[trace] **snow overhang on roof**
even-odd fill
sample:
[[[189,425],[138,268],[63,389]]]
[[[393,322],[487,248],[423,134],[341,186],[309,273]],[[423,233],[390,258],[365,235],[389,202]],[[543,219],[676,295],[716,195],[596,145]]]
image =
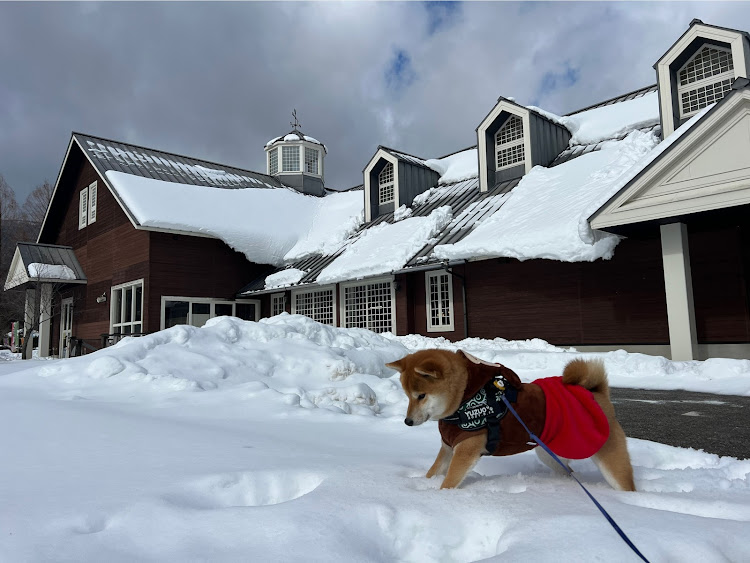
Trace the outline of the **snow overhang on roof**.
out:
[[[5,291],[31,282],[36,283],[59,283],[82,284],[87,283],[87,279],[80,264],[77,259],[71,246],[48,245],[18,242],[4,286]]]

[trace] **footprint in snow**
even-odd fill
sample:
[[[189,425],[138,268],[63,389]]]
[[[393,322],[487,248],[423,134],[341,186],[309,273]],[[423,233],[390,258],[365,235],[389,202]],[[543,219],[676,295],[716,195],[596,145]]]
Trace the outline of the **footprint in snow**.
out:
[[[94,514],[92,515],[85,515],[77,519],[74,522],[71,528],[74,533],[83,534],[92,534],[100,532],[107,528],[110,519],[105,515],[101,514]]]
[[[324,477],[315,473],[296,471],[258,471],[213,475],[199,479],[163,495],[164,499],[173,504],[199,509],[214,509],[234,507],[250,507],[275,505],[297,499],[314,491],[323,481]]]

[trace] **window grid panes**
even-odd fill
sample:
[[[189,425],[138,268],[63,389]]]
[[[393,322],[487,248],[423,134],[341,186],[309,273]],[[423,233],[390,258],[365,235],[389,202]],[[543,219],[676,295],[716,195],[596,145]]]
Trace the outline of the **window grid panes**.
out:
[[[394,168],[392,163],[388,163],[379,175],[379,204],[386,204],[394,201]]]
[[[269,174],[273,175],[274,174],[278,173],[278,149],[274,148],[269,153]]]
[[[295,312],[308,317],[323,324],[334,325],[334,296],[333,289],[298,293],[295,296]]]
[[[299,146],[282,146],[282,172],[300,172],[300,163]]]
[[[143,290],[143,285],[140,281],[129,285],[112,289],[112,334],[139,334],[142,332]]]
[[[319,174],[318,157],[318,150],[305,147],[305,172],[313,174]]]
[[[730,89],[734,79],[733,62],[731,51],[722,48],[710,46],[705,46],[696,53],[678,73],[678,90],[681,118],[685,118],[695,114],[700,110],[722,99]]]
[[[433,329],[452,329],[453,321],[451,279],[451,275],[447,273],[440,273],[438,274],[427,274],[428,284],[428,300],[429,306],[428,317],[429,327]]]
[[[710,84],[685,92],[681,92],[681,111],[683,116],[687,116],[692,114],[709,105],[722,99],[727,92],[731,89],[733,79],[726,79],[721,81]]]
[[[496,167],[498,170],[524,161],[525,157],[523,131],[523,123],[521,118],[517,116],[511,116],[496,134]]]
[[[285,294],[280,294],[276,295],[272,295],[272,316],[274,316],[283,313],[286,309],[286,298]]]
[[[392,331],[392,283],[388,281],[344,287],[344,323],[346,328],[365,328],[378,333]]]
[[[234,316],[244,320],[256,321],[258,302],[237,302],[217,300],[202,298],[191,298],[173,297],[164,300],[162,312],[164,320],[164,328],[169,328],[176,325],[187,324],[199,327],[204,325],[211,318],[222,316]]]
[[[714,48],[706,46],[697,54],[694,57],[679,74],[680,81],[680,85],[687,85],[701,80],[707,78],[728,72],[733,70],[733,60],[731,52],[721,49]]]
[[[238,318],[249,321],[255,321],[257,317],[257,304],[253,303],[239,303],[239,302],[235,304],[235,311],[234,315]]]

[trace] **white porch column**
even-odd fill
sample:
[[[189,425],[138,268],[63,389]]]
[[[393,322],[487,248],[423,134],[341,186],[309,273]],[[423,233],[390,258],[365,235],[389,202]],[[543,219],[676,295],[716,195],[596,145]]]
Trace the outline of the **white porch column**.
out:
[[[24,326],[23,325],[24,334],[32,328],[33,324],[34,311],[35,299],[35,288],[31,288],[26,290],[25,295],[25,303]]]
[[[52,307],[52,285],[44,282],[41,287],[40,313],[39,334],[39,357],[48,357],[50,353],[51,327]]]
[[[687,229],[685,224],[680,223],[661,225],[661,241],[670,341],[672,360],[692,360],[697,358],[697,340]]]

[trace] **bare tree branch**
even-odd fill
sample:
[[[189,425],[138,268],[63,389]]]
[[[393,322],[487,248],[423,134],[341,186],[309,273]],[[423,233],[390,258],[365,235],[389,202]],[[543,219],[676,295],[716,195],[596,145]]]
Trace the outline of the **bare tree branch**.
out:
[[[22,206],[22,211],[28,221],[36,225],[41,226],[45,216],[50,201],[52,196],[53,187],[47,179],[42,184],[38,185],[27,197]]]

